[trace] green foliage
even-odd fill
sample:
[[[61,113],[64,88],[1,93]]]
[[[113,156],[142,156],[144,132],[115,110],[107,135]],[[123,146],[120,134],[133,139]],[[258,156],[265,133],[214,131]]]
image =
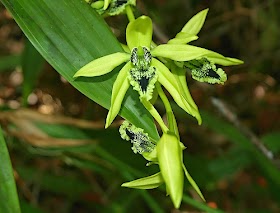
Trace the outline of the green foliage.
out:
[[[19,213],[21,212],[18,199],[17,193],[12,166],[10,160],[9,155],[4,138],[3,133],[1,127],[0,130],[0,160],[1,164],[0,169],[0,200],[3,202],[0,202],[0,212],[11,213]]]
[[[82,79],[74,81],[72,77],[77,70],[93,59],[111,53],[122,51],[121,47],[103,20],[93,11],[87,5],[75,0],[67,1],[42,1],[38,4],[25,0],[16,1],[12,0],[2,0],[3,3],[10,11],[19,25],[30,41],[40,53],[58,72],[76,88],[84,94],[105,108],[109,109],[110,103],[110,97],[113,83],[116,77],[116,71],[110,75],[99,77],[93,80]],[[122,116],[136,125],[146,130],[152,138],[158,138],[157,133],[151,118],[140,103],[135,93],[129,90],[120,113]],[[142,117],[141,121],[138,117]],[[30,25],[31,22],[35,24]]]

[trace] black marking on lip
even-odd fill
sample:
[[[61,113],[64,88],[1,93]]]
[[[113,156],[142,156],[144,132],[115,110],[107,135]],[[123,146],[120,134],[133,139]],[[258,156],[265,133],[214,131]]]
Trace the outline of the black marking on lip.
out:
[[[208,70],[208,76],[213,78],[220,79],[220,77],[212,68]]]
[[[115,2],[115,6],[118,7],[119,7],[127,3],[129,1],[125,0],[118,0]]]

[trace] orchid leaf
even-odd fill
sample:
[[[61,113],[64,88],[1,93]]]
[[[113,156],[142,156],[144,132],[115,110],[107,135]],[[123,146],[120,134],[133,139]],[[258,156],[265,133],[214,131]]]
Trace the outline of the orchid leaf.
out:
[[[99,15],[83,1],[71,0],[63,0],[57,1],[41,0],[39,2],[32,0],[0,0],[10,12],[27,37],[42,56],[71,84],[82,93],[105,108],[109,109],[110,105],[111,93],[118,69],[116,69],[108,75],[92,78],[80,78],[73,80],[73,74],[86,64],[105,55],[123,51],[121,46],[101,16]],[[120,112],[121,116],[128,120],[135,125],[145,130],[151,138],[158,139],[159,137],[152,118],[140,102],[137,93],[131,89],[129,89],[125,98]]]
[[[145,16],[142,16],[129,23],[126,30],[126,36],[127,44],[130,50],[131,50],[135,47],[146,47],[149,49],[150,49],[152,38],[153,29],[152,25],[152,21],[149,17]]]
[[[11,163],[8,150],[6,144],[1,127],[0,129],[0,160],[1,164],[0,169],[0,200],[1,198],[0,207],[0,212],[11,213],[19,213],[21,212],[20,208],[19,203],[16,186],[15,182],[14,177],[13,169]]]

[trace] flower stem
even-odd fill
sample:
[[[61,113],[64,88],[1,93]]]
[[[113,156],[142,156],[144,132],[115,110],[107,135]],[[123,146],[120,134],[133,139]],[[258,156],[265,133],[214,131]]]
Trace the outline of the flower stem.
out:
[[[179,139],[179,133],[176,120],[173,112],[169,101],[161,87],[159,83],[156,83],[155,85],[158,93],[165,107],[168,121],[168,126],[171,131],[175,133],[175,134]]]
[[[135,20],[135,17],[132,10],[130,5],[127,5],[125,9],[126,9],[126,12],[129,22],[131,22]]]
[[[161,128],[164,133],[167,133],[169,131],[168,127],[167,127],[159,114],[152,104],[144,98],[141,98],[140,100],[144,106],[154,118],[157,121]]]

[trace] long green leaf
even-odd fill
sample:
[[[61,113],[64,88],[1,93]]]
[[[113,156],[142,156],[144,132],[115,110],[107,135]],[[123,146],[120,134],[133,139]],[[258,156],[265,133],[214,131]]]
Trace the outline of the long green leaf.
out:
[[[23,85],[23,96],[22,100],[24,107],[27,103],[27,101],[28,97],[34,88],[37,79],[41,71],[42,71],[45,60],[44,59],[33,46],[29,41],[30,40],[26,40],[25,44],[25,48],[22,57],[22,69],[24,78]]]
[[[62,0],[58,1],[42,0],[38,1],[34,0],[0,0],[11,13],[16,21],[33,45],[52,66],[68,81],[76,88],[85,95],[105,108],[109,109],[112,87],[118,68],[109,74],[103,76],[91,78],[81,78],[74,80],[73,76],[76,71],[94,59],[111,53],[123,51],[120,45],[102,18],[88,5],[82,0]],[[137,93],[130,89],[127,94],[120,114],[135,125],[144,129],[152,138],[157,139],[159,138],[152,119],[140,102]]]
[[[0,57],[0,72],[6,71],[10,69],[14,69],[16,66],[20,66],[21,62],[21,55],[10,55],[8,56],[4,56]]]
[[[21,213],[20,209],[17,193],[16,187],[14,179],[13,171],[10,160],[9,155],[3,135],[1,128],[0,129],[0,160],[1,164],[0,169],[0,212],[11,213]]]

